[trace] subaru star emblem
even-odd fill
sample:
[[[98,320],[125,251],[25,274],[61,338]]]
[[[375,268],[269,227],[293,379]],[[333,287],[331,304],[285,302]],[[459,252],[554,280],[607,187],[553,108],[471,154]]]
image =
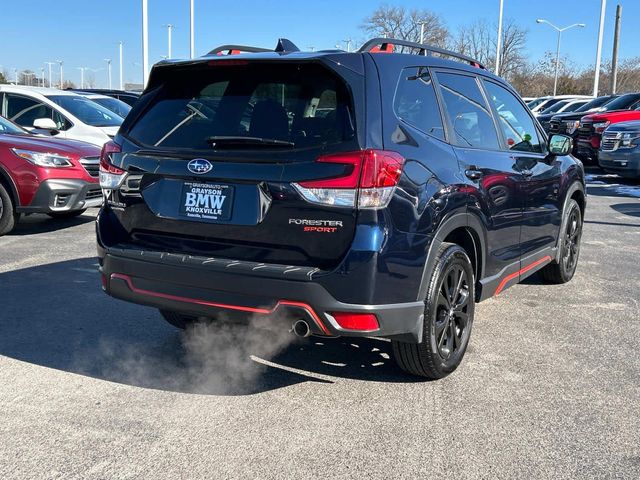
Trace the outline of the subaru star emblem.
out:
[[[212,170],[213,166],[210,162],[204,159],[193,159],[188,163],[187,167],[190,172],[196,174],[205,174]]]

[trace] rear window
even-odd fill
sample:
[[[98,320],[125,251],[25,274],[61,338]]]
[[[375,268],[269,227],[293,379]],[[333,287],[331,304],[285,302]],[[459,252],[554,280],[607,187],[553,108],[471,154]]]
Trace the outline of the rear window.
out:
[[[127,137],[147,147],[208,150],[212,148],[212,137],[257,138],[289,143],[296,148],[317,147],[352,140],[355,136],[355,129],[352,102],[346,87],[341,79],[320,65],[308,64],[276,64],[216,65],[195,69],[176,69],[165,73],[166,79],[144,113],[129,130]],[[240,142],[233,144],[235,148],[253,148],[252,144]]]

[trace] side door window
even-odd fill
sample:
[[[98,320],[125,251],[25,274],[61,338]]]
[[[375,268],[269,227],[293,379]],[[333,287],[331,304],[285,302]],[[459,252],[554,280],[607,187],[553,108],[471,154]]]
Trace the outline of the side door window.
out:
[[[436,76],[438,81],[441,95],[453,134],[449,142],[461,147],[470,147],[489,150],[496,150],[501,149],[494,121],[484,97],[475,77],[456,73],[437,72]]]
[[[500,126],[508,149],[514,151],[544,154],[546,149],[533,119],[527,110],[522,104],[513,94],[503,87],[491,81],[483,80],[489,98],[498,116]]]
[[[41,118],[50,118],[55,122],[59,130],[67,130],[71,125],[61,114],[43,103],[25,96],[13,94],[6,94],[6,116],[19,125],[28,128],[32,128],[35,120]]]
[[[432,78],[427,68],[422,67],[416,68],[404,68],[397,87],[393,105],[395,114],[400,120],[425,133],[445,141],[444,127],[437,100]]]

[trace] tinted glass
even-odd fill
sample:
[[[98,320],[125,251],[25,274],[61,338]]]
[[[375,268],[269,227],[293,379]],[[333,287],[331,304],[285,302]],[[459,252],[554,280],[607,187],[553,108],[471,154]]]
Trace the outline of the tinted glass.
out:
[[[444,141],[444,129],[438,105],[432,80],[427,69],[421,68],[409,68],[402,71],[394,101],[394,110],[398,118],[418,129]]]
[[[500,120],[500,124],[506,141],[507,147],[511,150],[540,153],[544,151],[533,119],[530,113],[510,91],[492,82],[484,81],[489,98],[497,112]]]
[[[628,109],[640,100],[640,94],[626,94],[617,98],[606,104],[606,110],[608,111]]]
[[[604,97],[599,97],[590,101],[583,105],[575,111],[578,112],[584,112],[596,108],[600,107],[615,99],[617,97],[607,96],[602,96]]]
[[[437,76],[446,110],[447,115],[453,129],[454,136],[451,140],[454,144],[464,147],[472,147],[488,149],[500,149],[497,134],[493,120],[475,78],[464,75],[458,75],[439,72]]]
[[[543,115],[558,112],[559,110],[570,102],[570,100],[566,100],[558,102],[557,103],[541,111],[540,114]]]
[[[85,124],[98,127],[118,126],[124,121],[122,117],[90,100],[78,95],[52,95],[47,98],[66,110]]]
[[[124,118],[128,114],[131,109],[131,106],[117,99],[108,97],[110,98],[97,98],[91,99],[96,103],[104,107],[120,116]]]
[[[58,130],[65,130],[72,125],[61,115],[50,107],[34,99],[20,95],[10,94],[6,94],[7,117],[14,122],[23,127],[32,127],[35,119],[46,118],[52,119],[56,124]]]
[[[189,81],[185,82],[185,71],[168,72],[163,84],[145,113],[128,132],[128,136],[143,145],[167,148],[183,148],[209,150],[211,137],[254,137],[293,143],[294,148],[318,147],[355,139],[355,126],[350,96],[341,79],[319,65],[305,64],[270,65],[250,64],[245,65],[193,68],[189,74]],[[240,142],[235,148],[252,148],[249,144]]]
[[[0,134],[28,134],[28,132],[14,124],[2,117],[0,117]]]
[[[584,101],[580,101],[578,102],[573,102],[571,103],[563,109],[563,113],[566,112],[573,112],[577,110],[589,102]]]

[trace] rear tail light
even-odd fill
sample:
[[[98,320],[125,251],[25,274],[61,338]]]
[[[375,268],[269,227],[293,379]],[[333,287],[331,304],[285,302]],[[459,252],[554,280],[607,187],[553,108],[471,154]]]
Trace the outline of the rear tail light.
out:
[[[103,146],[100,158],[100,166],[99,179],[101,188],[106,189],[115,189],[120,187],[126,177],[126,171],[118,167],[113,164],[112,155],[115,153],[120,153],[121,149],[119,145],[112,141],[109,141]]]
[[[330,314],[336,321],[340,327],[347,330],[366,331],[373,331],[379,329],[379,324],[375,314],[363,313],[341,312],[331,312]]]
[[[404,163],[404,158],[396,152],[368,149],[367,150],[321,156],[316,161],[320,163],[335,163],[347,166],[346,173],[339,177],[294,183],[295,187],[304,198],[311,203],[367,209],[383,208],[387,206],[399,181]]]

